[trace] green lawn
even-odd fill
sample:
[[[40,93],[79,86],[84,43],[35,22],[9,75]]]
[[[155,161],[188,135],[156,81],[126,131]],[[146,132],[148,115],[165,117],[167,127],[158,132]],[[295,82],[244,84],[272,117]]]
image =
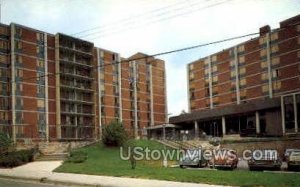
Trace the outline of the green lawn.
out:
[[[119,158],[119,148],[107,148],[102,145],[99,144],[79,149],[88,153],[88,159],[83,163],[76,164],[67,162],[55,170],[57,172],[80,173],[84,174],[101,175],[124,177],[131,177],[149,179],[156,179],[176,181],[201,183],[226,185],[249,186],[300,186],[300,174],[279,174],[258,172],[240,171],[235,171],[191,170],[176,168],[165,168],[161,167],[161,161],[138,161],[136,169],[131,169],[130,161],[124,161]],[[163,149],[163,146],[153,141],[138,141],[139,146],[146,147],[146,146],[158,149]]]

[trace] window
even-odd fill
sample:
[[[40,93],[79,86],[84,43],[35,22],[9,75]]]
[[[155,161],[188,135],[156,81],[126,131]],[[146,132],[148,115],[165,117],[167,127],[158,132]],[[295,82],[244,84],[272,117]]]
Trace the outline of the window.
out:
[[[15,29],[15,33],[17,36],[21,36],[22,34],[22,29],[17,27]]]
[[[15,74],[16,77],[23,77],[23,70],[19,69],[16,69]]]
[[[205,70],[205,75],[208,75],[209,73],[209,69],[207,67]]]
[[[262,61],[261,64],[261,68],[264,69],[268,67],[267,62],[266,61]]]
[[[212,92],[213,96],[214,95],[218,94],[218,86],[214,86],[216,87],[213,87]]]
[[[0,62],[5,63],[7,63],[7,56],[3,55],[0,55]]]
[[[19,111],[18,111],[14,114],[16,114],[16,123],[18,124],[22,124],[23,122],[23,113]]]
[[[37,76],[36,79],[39,85],[40,84],[44,84],[45,78],[45,74],[42,72],[37,72]]]
[[[230,62],[230,66],[235,66],[235,60],[231,60]]]
[[[195,99],[195,89],[190,89],[190,99],[193,100]]]
[[[271,61],[271,64],[274,66],[279,65],[280,61],[280,58],[279,57],[275,57],[277,58],[273,58]]]
[[[46,67],[45,66],[44,60],[37,60],[37,66],[42,68]]]
[[[240,75],[244,75],[246,72],[246,68],[244,67],[239,69],[239,73]]]
[[[17,63],[21,64],[22,62],[22,56],[16,55],[15,58],[16,63]]]
[[[277,81],[273,82],[273,89],[276,90],[280,90],[281,86],[281,82],[280,81]]]
[[[0,123],[7,123],[8,117],[8,113],[6,112],[0,111]]]
[[[246,90],[244,89],[240,91],[240,98],[242,99],[246,99]]]
[[[213,73],[217,71],[217,66],[215,64],[212,68],[212,71]]]
[[[277,53],[279,49],[278,46],[279,45],[275,45],[271,47],[271,53]]]
[[[246,80],[247,79],[243,78],[241,79],[240,80],[240,86],[245,86],[246,84]]]
[[[23,92],[23,85],[20,83],[16,83],[16,87],[15,88],[16,94],[19,94],[17,95],[21,94],[22,90]]]
[[[2,68],[0,68],[0,77],[7,77],[7,70]]]
[[[21,97],[17,97],[16,100],[16,108],[17,110],[21,110],[23,106],[23,99]]]
[[[5,50],[9,49],[8,48],[7,42],[3,41],[0,41],[0,48]]]
[[[37,46],[36,49],[38,57],[43,58],[44,56],[44,47],[42,46]]]
[[[278,78],[279,76],[279,70],[277,69],[275,70],[273,70],[272,73],[272,77],[274,78]]]
[[[189,79],[192,80],[194,79],[194,73],[190,73],[189,75]]]
[[[265,81],[266,80],[268,79],[268,73],[262,73],[261,76],[261,80]]]
[[[22,48],[22,42],[20,41],[15,41],[15,49],[17,50],[21,50]]]
[[[45,106],[45,101],[40,99],[38,99],[37,102],[37,107],[40,108],[44,108]]]
[[[262,88],[262,92],[265,93],[269,91],[269,85],[263,85]]]
[[[218,79],[218,76],[214,76],[212,79],[213,84],[214,83],[217,83]]]
[[[231,71],[231,78],[234,78],[236,75],[236,71]]]
[[[278,39],[278,32],[274,32],[276,33],[272,33],[271,36],[271,41],[274,41]]]
[[[260,45],[265,44],[267,40],[267,37],[265,36],[261,36],[263,37],[260,37],[259,41]]]
[[[37,42],[44,42],[44,34],[42,33],[36,33],[37,38]]]
[[[193,70],[194,68],[194,64],[189,64],[189,70]]]
[[[217,56],[215,55],[214,54],[211,58],[212,63],[213,62],[216,62],[217,60]]]
[[[37,86],[37,91],[38,97],[44,97],[45,95],[45,87],[43,86]]]
[[[240,45],[239,47],[238,45],[238,52],[240,53],[245,51],[244,45]]]
[[[8,108],[8,99],[4,97],[0,97],[0,109],[3,110],[7,110]]]
[[[261,57],[265,57],[266,55],[266,49],[262,49],[261,51],[260,49],[260,55]]]
[[[103,84],[100,85],[100,90],[103,91],[105,90],[105,88]]]
[[[239,59],[239,64],[241,64],[245,63],[245,56],[240,56]]]

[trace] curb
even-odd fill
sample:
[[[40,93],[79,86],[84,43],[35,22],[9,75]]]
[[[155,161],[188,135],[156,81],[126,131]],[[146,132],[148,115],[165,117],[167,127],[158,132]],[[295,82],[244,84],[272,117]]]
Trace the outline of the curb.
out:
[[[49,179],[46,177],[41,178],[27,177],[16,176],[2,175],[0,173],[0,179],[15,179],[15,180],[31,182],[45,184],[61,185],[70,186],[75,186],[82,187],[80,186],[89,187],[114,187],[109,185],[94,184],[90,184],[80,183],[72,182],[58,181]]]

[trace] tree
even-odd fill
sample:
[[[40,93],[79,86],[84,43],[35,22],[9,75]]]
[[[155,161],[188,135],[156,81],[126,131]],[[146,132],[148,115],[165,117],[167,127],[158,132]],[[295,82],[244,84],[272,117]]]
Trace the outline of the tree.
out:
[[[121,146],[127,139],[127,135],[123,125],[122,124],[122,123],[117,120],[113,120],[107,125],[103,128],[102,142],[107,146]]]

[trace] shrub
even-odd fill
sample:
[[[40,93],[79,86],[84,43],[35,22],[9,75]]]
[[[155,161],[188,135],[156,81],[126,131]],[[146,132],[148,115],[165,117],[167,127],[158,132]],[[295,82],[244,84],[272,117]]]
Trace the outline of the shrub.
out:
[[[9,134],[1,133],[0,134],[0,155],[5,153],[8,152],[9,147],[11,146],[12,142],[8,135]]]
[[[11,152],[8,152],[2,155],[0,159],[0,166],[3,167],[15,167],[26,163],[29,162],[33,161],[34,153],[35,153],[35,149],[30,149],[28,150],[23,150]]]
[[[109,124],[104,127],[103,130],[102,142],[107,146],[119,146],[126,142],[127,136],[126,132],[122,124],[118,121],[114,120]]]
[[[70,153],[70,157],[68,158],[67,162],[76,163],[80,163],[84,162],[87,158],[87,153],[82,151],[75,151]]]

